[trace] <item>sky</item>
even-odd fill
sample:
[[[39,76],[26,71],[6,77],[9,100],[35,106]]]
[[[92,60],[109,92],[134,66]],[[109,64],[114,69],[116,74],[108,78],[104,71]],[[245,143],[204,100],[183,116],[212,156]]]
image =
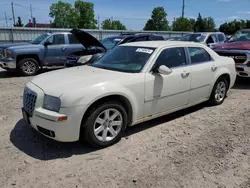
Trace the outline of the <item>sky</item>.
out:
[[[168,15],[167,18],[170,24],[171,24],[174,18],[181,16],[182,0],[87,0],[94,3],[96,20],[99,15],[100,22],[108,18],[119,19],[128,29],[135,30],[141,30],[147,21],[151,16],[152,11],[154,7],[163,6]],[[185,0],[185,17],[192,18],[197,18],[199,12],[204,17],[210,16],[214,18],[217,26],[227,21],[231,21],[235,19],[250,19],[250,0]],[[24,23],[28,23],[28,21],[31,17],[30,4],[32,4],[33,13],[33,17],[36,17],[37,23],[49,23],[49,21],[54,19],[49,17],[49,8],[51,4],[57,2],[57,0],[13,0],[16,20],[19,15]],[[11,0],[1,0],[0,5],[1,9],[0,14],[0,27],[6,27],[5,15],[5,11],[8,19],[8,26],[13,25],[11,6]],[[63,0],[72,4],[73,4],[75,0]]]

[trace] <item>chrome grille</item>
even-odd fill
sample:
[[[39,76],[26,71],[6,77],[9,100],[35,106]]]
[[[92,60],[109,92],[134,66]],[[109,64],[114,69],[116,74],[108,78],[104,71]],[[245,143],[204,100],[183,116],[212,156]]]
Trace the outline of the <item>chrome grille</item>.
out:
[[[33,91],[26,87],[25,87],[24,91],[23,100],[23,106],[25,111],[31,116],[33,115],[33,112],[35,107],[37,96],[37,94]]]

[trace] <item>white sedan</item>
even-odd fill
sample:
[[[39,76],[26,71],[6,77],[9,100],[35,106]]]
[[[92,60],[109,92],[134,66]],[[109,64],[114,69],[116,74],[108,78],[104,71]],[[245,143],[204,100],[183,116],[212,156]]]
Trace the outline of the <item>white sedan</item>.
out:
[[[105,147],[113,144],[119,140],[127,126],[130,126],[192,106],[205,101],[209,101],[215,105],[221,104],[224,100],[228,91],[234,84],[236,76],[235,64],[233,59],[226,57],[221,57],[209,48],[201,44],[189,42],[181,42],[151,41],[149,42],[139,42],[129,43],[116,47],[105,55],[98,61],[92,64],[51,72],[37,76],[30,82],[26,86],[24,90],[23,107],[23,114],[25,121],[38,131],[44,135],[55,140],[65,142],[72,142],[83,138],[94,146],[101,147]]]

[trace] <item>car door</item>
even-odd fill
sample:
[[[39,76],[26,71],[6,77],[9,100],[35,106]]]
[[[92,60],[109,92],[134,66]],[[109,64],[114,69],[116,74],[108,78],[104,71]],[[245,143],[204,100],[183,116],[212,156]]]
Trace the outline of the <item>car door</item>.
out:
[[[210,55],[204,48],[200,47],[188,47],[187,50],[190,57],[191,66],[191,72],[190,76],[191,80],[191,90],[190,92],[189,103],[194,103],[205,99],[209,97],[209,93],[212,86],[211,86],[214,74],[215,74],[217,70],[216,63],[211,57]]]
[[[174,47],[172,48],[167,48],[162,51],[156,60],[152,70],[159,66],[164,65],[171,69],[173,71],[168,75],[164,75],[153,71],[146,73],[145,78],[145,117],[152,115],[158,114],[162,112],[169,111],[185,105],[187,104],[189,98],[190,86],[190,69],[185,51],[184,47]]]
[[[63,65],[66,60],[67,55],[65,52],[67,48],[68,45],[66,43],[65,34],[55,34],[53,35],[47,39],[47,42],[49,42],[49,45],[45,45],[44,48],[44,64],[47,65]]]

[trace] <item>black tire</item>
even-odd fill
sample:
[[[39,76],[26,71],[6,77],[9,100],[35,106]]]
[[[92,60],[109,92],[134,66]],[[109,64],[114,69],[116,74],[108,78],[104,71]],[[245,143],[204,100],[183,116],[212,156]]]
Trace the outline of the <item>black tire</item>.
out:
[[[18,68],[22,75],[28,76],[32,76],[36,75],[39,70],[39,65],[38,61],[33,58],[25,58],[21,60],[20,60],[18,64]],[[27,64],[30,65],[30,69],[27,69]]]
[[[104,148],[112,145],[118,142],[121,138],[127,124],[127,113],[123,106],[118,102],[114,101],[108,101],[91,109],[89,112],[86,120],[82,122],[81,133],[81,139],[88,142],[90,144],[95,147],[100,148]],[[108,109],[114,109],[119,111],[122,117],[122,123],[120,131],[115,138],[109,141],[100,141],[97,137],[94,132],[95,122],[98,116],[100,117],[100,114],[106,110]]]
[[[209,102],[210,102],[211,105],[219,105],[223,103],[227,95],[228,87],[228,83],[226,79],[227,78],[222,77],[218,79],[215,84],[212,91]],[[225,87],[225,92],[222,99],[222,96],[220,100],[216,99],[216,93],[218,85],[222,83],[224,83]]]

